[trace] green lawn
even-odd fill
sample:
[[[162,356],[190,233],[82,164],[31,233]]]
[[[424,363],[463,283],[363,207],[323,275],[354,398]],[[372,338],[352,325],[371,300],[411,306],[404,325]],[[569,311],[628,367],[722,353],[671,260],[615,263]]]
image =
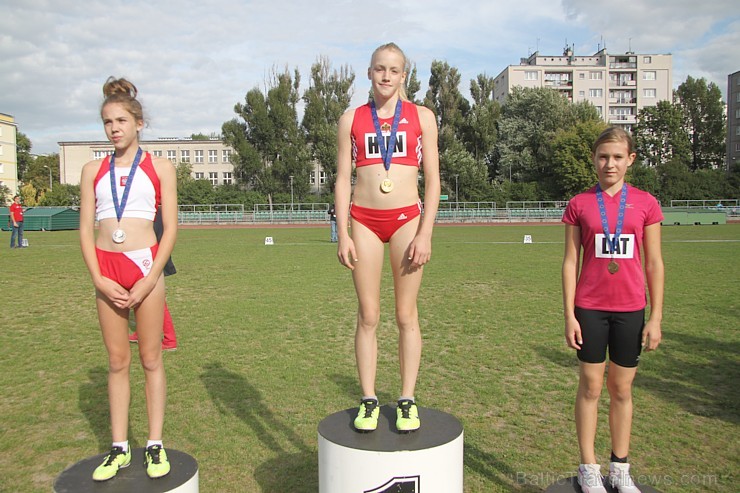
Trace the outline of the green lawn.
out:
[[[199,461],[201,492],[316,492],[318,488],[317,424],[327,415],[356,405],[360,393],[354,366],[353,337],[356,302],[349,272],[339,265],[328,228],[182,229],[174,255],[178,275],[168,278],[168,298],[181,348],[165,355],[169,391],[164,445],[190,453]],[[533,226],[442,226],[435,229],[433,259],[426,269],[419,305],[425,347],[417,392],[418,403],[458,416],[465,428],[465,492],[541,492],[548,484],[573,474],[578,461],[572,410],[577,380],[576,356],[563,342],[560,285],[563,227]],[[635,419],[631,454],[634,475],[664,492],[731,491],[740,452],[740,331],[740,225],[664,227],[664,253],[667,275],[664,341],[658,351],[643,356],[635,386]],[[110,442],[106,390],[107,359],[98,328],[91,283],[80,254],[76,232],[29,232],[30,249],[1,250],[0,370],[3,382],[0,404],[0,492],[49,492],[54,479],[69,465],[107,450]],[[395,401],[400,390],[390,274],[386,264],[379,342],[378,393],[383,404]],[[147,438],[141,367],[132,368],[131,445],[143,447]],[[602,464],[608,461],[607,395],[602,400],[597,448]],[[522,244],[525,233],[532,235],[534,244]],[[265,236],[274,236],[274,246],[264,246]]]

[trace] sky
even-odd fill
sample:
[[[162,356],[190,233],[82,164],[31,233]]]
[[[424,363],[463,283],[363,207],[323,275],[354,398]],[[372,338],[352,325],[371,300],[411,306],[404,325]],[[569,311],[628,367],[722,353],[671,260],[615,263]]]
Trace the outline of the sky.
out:
[[[103,84],[109,76],[126,77],[137,86],[147,122],[142,138],[187,137],[194,133],[219,134],[223,123],[235,117],[234,108],[252,88],[264,89],[272,70],[297,69],[301,75],[301,94],[308,86],[311,65],[324,56],[335,69],[348,65],[356,74],[352,106],[362,104],[368,92],[367,68],[372,50],[391,40],[400,46],[417,69],[422,86],[418,98],[426,91],[432,60],[443,60],[461,73],[460,91],[469,98],[469,82],[480,74],[496,77],[503,69],[536,51],[543,55],[561,55],[566,44],[574,46],[576,56],[592,55],[604,46],[611,55],[631,50],[639,54],[672,54],[674,88],[691,76],[716,83],[725,95],[728,75],[740,70],[740,21],[735,0],[636,0],[629,2],[597,0],[457,0],[398,0],[389,4],[344,0],[146,0],[107,2],[95,0],[0,0],[0,112],[14,117],[19,130],[30,138],[34,155],[58,152],[58,141],[105,140],[99,114]]]

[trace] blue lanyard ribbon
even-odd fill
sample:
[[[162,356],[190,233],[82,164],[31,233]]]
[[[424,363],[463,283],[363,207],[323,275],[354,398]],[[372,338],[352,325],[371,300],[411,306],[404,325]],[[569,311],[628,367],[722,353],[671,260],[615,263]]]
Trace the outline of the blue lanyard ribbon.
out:
[[[140,147],[136,154],[128,176],[126,182],[120,203],[119,204],[115,173],[115,154],[111,155],[109,166],[112,197],[118,221],[121,221],[133,181],[134,175],[139,164],[142,154],[142,150]]]
[[[627,196],[627,185],[624,183],[621,192],[615,233],[612,238],[610,235],[607,216],[602,191],[600,184],[597,184],[596,189],[596,195],[603,231],[609,246],[609,253],[612,254],[617,250],[617,241],[622,232]]]
[[[392,155],[394,151],[396,142],[396,136],[400,120],[402,105],[400,97],[397,102],[392,125],[388,148],[386,149],[384,140],[381,129],[378,115],[374,100],[371,103],[371,111],[373,122],[378,140],[381,155],[386,171],[389,171],[391,163]]]

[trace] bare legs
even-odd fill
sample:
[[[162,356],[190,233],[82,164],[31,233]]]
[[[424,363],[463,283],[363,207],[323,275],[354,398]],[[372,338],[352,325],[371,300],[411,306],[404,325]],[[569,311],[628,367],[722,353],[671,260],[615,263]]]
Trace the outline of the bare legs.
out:
[[[597,463],[594,448],[597,424],[598,403],[602,388],[606,363],[593,364],[580,362],[580,377],[575,409],[576,428],[582,464]],[[637,368],[625,368],[610,361],[607,379],[607,387],[610,397],[609,421],[612,446],[612,451],[619,457],[628,457],[632,420],[632,383],[636,374]]]
[[[149,440],[158,440],[162,438],[166,395],[166,382],[161,350],[161,343],[164,309],[164,281],[161,277],[155,288],[135,310],[137,326],[139,355],[145,376],[145,389],[149,427]],[[127,441],[130,397],[130,380],[129,373],[131,361],[131,353],[128,341],[128,311],[118,309],[106,298],[98,293],[97,298],[97,307],[103,338],[109,357],[108,391],[110,410],[112,438],[114,442]]]
[[[375,395],[375,383],[377,364],[377,337],[376,333],[380,315],[380,289],[382,269],[384,258],[384,245],[375,234],[356,221],[352,220],[352,233],[358,259],[353,272],[353,278],[358,298],[357,328],[355,338],[355,350],[359,376],[363,395],[368,396]],[[420,364],[422,343],[419,325],[416,303],[422,277],[422,269],[410,269],[408,258],[408,247],[415,235],[418,227],[418,218],[398,229],[390,241],[390,258],[394,282],[396,320],[399,330],[399,356],[402,388],[400,395],[413,397]]]

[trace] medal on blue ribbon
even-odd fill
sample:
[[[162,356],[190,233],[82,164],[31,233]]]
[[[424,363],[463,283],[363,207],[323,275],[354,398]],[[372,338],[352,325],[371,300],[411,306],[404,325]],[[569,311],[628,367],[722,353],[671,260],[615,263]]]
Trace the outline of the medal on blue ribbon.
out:
[[[395,148],[397,131],[399,125],[402,107],[402,102],[400,98],[397,102],[390,132],[388,147],[385,146],[385,140],[383,136],[377,111],[374,100],[371,103],[371,113],[381,155],[386,172],[386,176],[380,185],[381,192],[387,193],[391,192],[394,186],[393,182],[388,175],[391,164],[392,156]]]
[[[608,223],[602,189],[598,183],[596,187],[596,196],[603,230],[608,246],[609,253],[613,256],[607,267],[610,274],[615,274],[619,269],[619,265],[613,258],[614,253],[617,249],[618,243],[618,239],[621,234],[623,226],[627,195],[627,186],[625,182],[622,187],[621,192],[616,227],[614,236],[611,236]]]
[[[119,244],[123,243],[127,237],[125,231],[120,228],[120,224],[133,181],[134,175],[138,167],[142,154],[142,150],[140,147],[136,154],[126,181],[120,203],[118,199],[117,187],[115,173],[115,154],[111,155],[109,163],[109,170],[112,198],[118,222],[118,227],[112,234],[112,239],[114,243]]]

